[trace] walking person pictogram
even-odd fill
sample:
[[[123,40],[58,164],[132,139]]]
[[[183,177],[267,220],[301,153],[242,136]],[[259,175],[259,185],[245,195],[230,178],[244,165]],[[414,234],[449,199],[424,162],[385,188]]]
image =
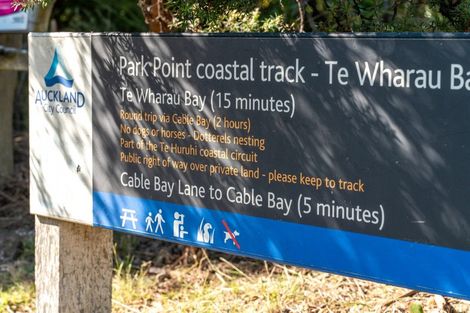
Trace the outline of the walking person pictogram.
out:
[[[155,229],[155,233],[158,233],[159,228],[161,232],[161,234],[164,234],[163,227],[162,228],[162,223],[166,223],[162,215],[162,211],[160,208],[159,210],[155,217],[155,221],[157,224]]]
[[[148,231],[153,232],[152,224],[154,223],[152,216],[152,213],[150,212],[149,211],[148,215],[145,220],[146,224],[146,229],[144,230]]]

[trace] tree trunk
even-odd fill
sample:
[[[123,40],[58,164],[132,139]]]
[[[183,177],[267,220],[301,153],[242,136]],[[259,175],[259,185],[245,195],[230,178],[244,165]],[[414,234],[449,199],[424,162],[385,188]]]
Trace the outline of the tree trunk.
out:
[[[48,31],[52,12],[55,2],[55,0],[50,0],[45,8],[40,5],[36,5],[38,6],[32,11],[31,17],[29,25],[30,30],[34,32],[44,32]]]
[[[172,17],[171,13],[165,8],[165,0],[139,0],[138,3],[141,9],[145,19],[145,21],[149,26],[149,31],[158,33],[167,32],[169,31],[169,24],[171,23]]]
[[[18,73],[15,71],[0,71],[0,153],[0,177],[10,176],[13,172],[13,132],[12,128],[13,112],[15,94],[15,90],[17,82],[17,77]],[[0,45],[19,48],[22,42],[22,34],[0,34]]]

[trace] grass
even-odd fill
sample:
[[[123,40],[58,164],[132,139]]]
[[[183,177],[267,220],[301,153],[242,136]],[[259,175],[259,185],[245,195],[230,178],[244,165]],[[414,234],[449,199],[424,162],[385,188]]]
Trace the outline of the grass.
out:
[[[321,312],[391,312],[450,312],[457,313],[470,312],[470,302],[398,288],[340,276],[271,263],[227,256],[198,249],[187,258],[167,265],[156,267],[149,261],[143,262],[137,267],[133,256],[120,257],[115,252],[115,265],[113,283],[113,313],[126,313],[141,312],[145,313],[172,312],[243,312],[270,313]],[[10,272],[8,279],[0,277],[0,312],[34,312],[34,287],[30,267],[20,261]]]
[[[0,312],[5,312],[9,313],[14,312],[34,312],[35,310],[34,304],[35,292],[32,268],[31,262],[27,262],[20,260],[8,266],[7,271],[0,273]]]
[[[35,312],[34,300],[35,298],[34,275],[34,244],[32,240],[24,240],[22,243],[21,253],[15,261],[10,263],[2,264],[0,272],[0,312],[5,312],[9,313],[14,312]]]
[[[221,256],[210,259],[204,251],[201,258],[189,265],[171,265],[156,269],[147,264],[133,272],[116,272],[113,284],[113,312],[153,312],[248,312],[267,313],[322,312],[419,312],[420,307],[426,312],[470,312],[469,302],[388,286],[345,277],[259,261],[244,260],[233,263]]]
[[[35,312],[34,301],[34,294],[35,296],[34,283],[32,282],[26,282],[11,286],[5,289],[0,291],[0,312]]]

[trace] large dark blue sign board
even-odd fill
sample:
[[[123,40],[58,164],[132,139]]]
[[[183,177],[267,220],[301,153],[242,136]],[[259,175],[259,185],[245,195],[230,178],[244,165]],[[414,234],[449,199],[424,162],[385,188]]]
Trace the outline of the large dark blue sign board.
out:
[[[92,37],[93,159],[93,213],[95,225],[196,246],[332,272],[470,299],[470,60],[468,56],[470,41],[467,37],[440,35],[427,37],[333,36],[210,36],[96,35]]]

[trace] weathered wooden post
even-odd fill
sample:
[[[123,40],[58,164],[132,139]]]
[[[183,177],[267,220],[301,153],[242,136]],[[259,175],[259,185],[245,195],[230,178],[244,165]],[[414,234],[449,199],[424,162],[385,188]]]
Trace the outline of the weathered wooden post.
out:
[[[112,231],[74,223],[62,221],[45,217],[37,216],[35,229],[36,233],[35,265],[36,287],[37,294],[36,303],[38,313],[65,312],[111,312],[112,252]]]

